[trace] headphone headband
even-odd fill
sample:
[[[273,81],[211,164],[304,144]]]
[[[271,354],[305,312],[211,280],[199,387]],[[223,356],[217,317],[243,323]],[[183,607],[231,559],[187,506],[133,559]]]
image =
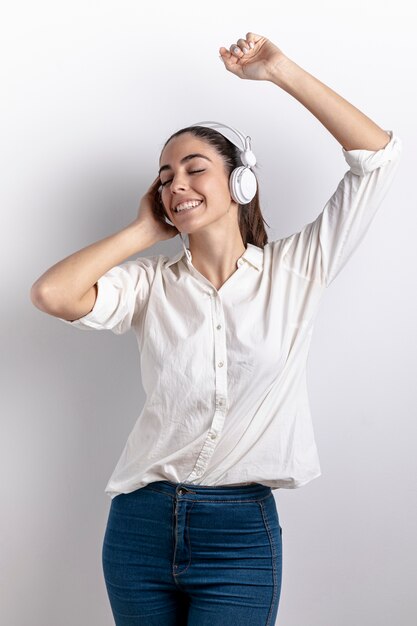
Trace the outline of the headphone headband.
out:
[[[256,163],[256,158],[251,149],[251,140],[250,136],[245,136],[238,130],[230,126],[213,121],[204,121],[197,123],[191,125],[194,126],[202,126],[216,130],[220,128],[227,128],[237,135],[241,141],[241,146],[236,141],[225,135],[219,129],[219,132],[223,135],[240,150],[242,164],[248,167],[253,167]]]
[[[230,141],[242,152],[251,151],[251,138],[248,136],[245,137],[241,132],[234,128],[225,124],[220,123],[213,121],[203,121],[196,123],[192,124],[192,126],[204,126],[216,130],[222,128],[226,128],[232,131],[241,140],[241,144],[237,143],[237,141],[228,137],[225,137]],[[224,134],[220,130],[219,133]],[[257,162],[255,161],[253,165]]]
[[[245,137],[241,132],[236,129],[225,124],[223,124],[213,121],[204,121],[197,123],[191,125],[194,126],[204,126],[215,129],[218,128],[227,128],[233,132],[238,136],[241,141],[240,146],[235,140],[231,139],[229,140],[241,150],[246,148],[246,141]],[[243,143],[243,148],[241,147]],[[250,137],[247,138],[250,140]]]

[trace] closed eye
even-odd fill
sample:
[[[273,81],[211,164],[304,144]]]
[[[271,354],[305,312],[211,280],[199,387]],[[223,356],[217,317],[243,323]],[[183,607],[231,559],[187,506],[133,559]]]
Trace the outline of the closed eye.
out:
[[[189,172],[189,174],[200,173],[198,172],[203,172],[206,170],[202,169],[200,170],[194,170]],[[173,179],[170,179],[161,184],[162,187],[163,185],[163,187],[169,183]]]

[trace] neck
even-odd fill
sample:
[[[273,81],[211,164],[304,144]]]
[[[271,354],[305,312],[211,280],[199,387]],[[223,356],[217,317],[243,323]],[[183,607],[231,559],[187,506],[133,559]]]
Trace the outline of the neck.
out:
[[[210,237],[208,233],[196,233],[189,235],[191,258],[192,265],[213,284],[216,288],[220,288],[223,283],[237,270],[237,260],[242,256],[246,249],[239,228],[233,235]]]

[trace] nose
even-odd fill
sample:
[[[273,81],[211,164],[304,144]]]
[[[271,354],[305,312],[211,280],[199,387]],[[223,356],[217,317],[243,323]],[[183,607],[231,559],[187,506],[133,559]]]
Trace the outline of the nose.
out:
[[[187,182],[186,177],[187,176],[179,174],[175,176],[173,175],[170,185],[171,192],[176,193],[177,191],[187,189],[189,186]]]

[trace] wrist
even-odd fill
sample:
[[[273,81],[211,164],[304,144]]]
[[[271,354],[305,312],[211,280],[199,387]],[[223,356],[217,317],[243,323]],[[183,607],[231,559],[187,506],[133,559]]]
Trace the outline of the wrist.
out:
[[[127,236],[134,251],[133,254],[137,251],[149,248],[158,242],[158,237],[154,230],[143,220],[136,219],[128,225],[124,230],[126,235]]]
[[[269,81],[284,89],[291,84],[293,78],[301,68],[293,61],[289,57],[283,56],[272,62],[268,69]]]

